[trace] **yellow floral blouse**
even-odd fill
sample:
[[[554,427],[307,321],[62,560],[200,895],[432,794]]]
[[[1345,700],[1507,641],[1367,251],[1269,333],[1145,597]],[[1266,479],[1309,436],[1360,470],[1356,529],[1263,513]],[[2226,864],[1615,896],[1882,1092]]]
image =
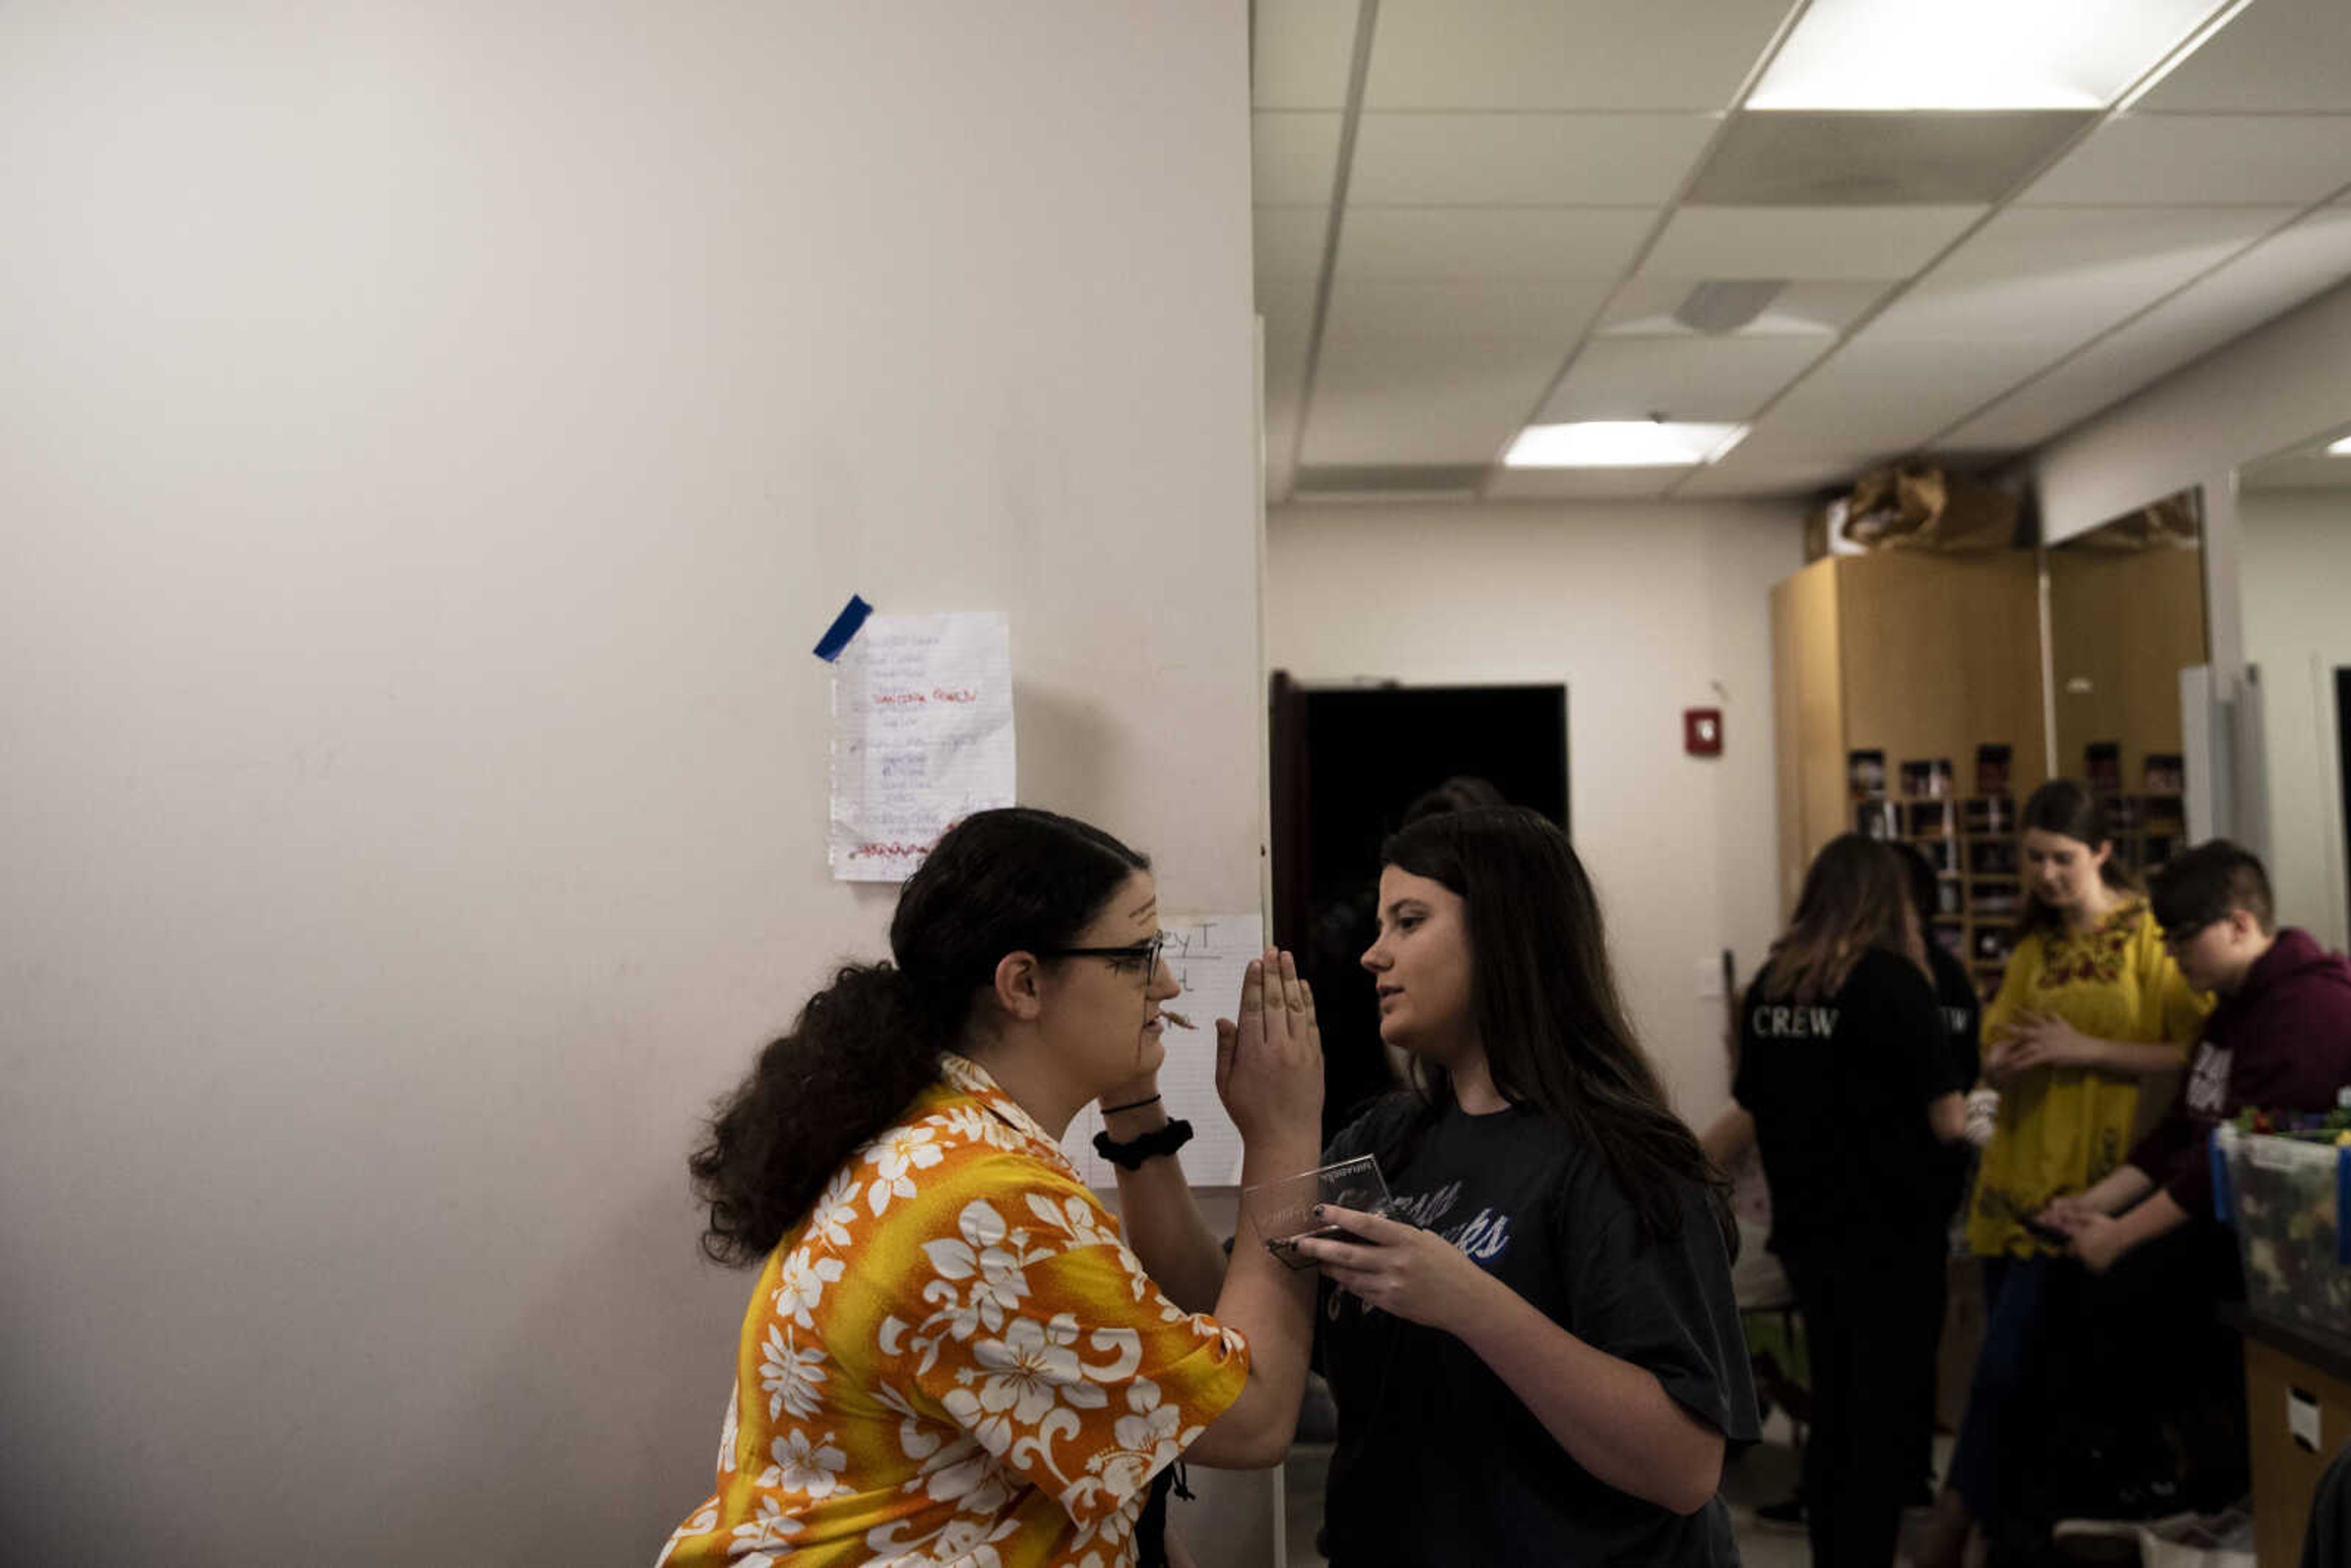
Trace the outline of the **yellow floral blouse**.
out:
[[[1249,1354],[1239,1334],[1168,1302],[1049,1135],[975,1063],[949,1055],[942,1079],[843,1165],[807,1218],[766,1260],[744,1322],[712,1495],[674,1534],[656,1566],[891,1563],[998,1568],[1113,1568],[1134,1561],[1133,1531],[1152,1479],[1242,1392]]]
[[[1995,1134],[1983,1154],[1967,1223],[1970,1249],[1978,1255],[2022,1257],[2062,1249],[2033,1238],[2021,1223],[2059,1195],[2082,1191],[2122,1165],[2130,1146],[2140,1091],[2138,1079],[2078,1068],[2045,1067],[2031,1070],[2002,1088]],[[2144,900],[2133,897],[2086,933],[2043,928],[2020,941],[2007,963],[2000,992],[1984,1011],[1981,1029],[1986,1053],[2009,1028],[2034,1013],[2054,1014],[2091,1038],[2133,1043],[2168,1043],[2178,1049],[2183,1062],[2213,999],[2191,990],[2163,947],[2161,933]]]

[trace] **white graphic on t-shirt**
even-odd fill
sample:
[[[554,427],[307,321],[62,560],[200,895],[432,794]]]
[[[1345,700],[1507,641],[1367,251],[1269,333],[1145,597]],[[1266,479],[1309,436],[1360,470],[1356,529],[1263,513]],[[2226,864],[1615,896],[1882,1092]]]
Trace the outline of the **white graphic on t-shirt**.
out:
[[[2185,1092],[2186,1103],[2190,1112],[2217,1118],[2224,1113],[2227,1086],[2232,1057],[2231,1051],[2207,1041],[2200,1043]]]
[[[1970,1010],[1963,1008],[1944,1008],[1943,1010],[1947,1033],[1954,1037],[1972,1038],[1975,1033]]]
[[[1482,1264],[1496,1260],[1508,1248],[1510,1219],[1509,1214],[1496,1215],[1490,1208],[1482,1208],[1473,1219],[1445,1233],[1446,1239],[1470,1259]]]
[[[1823,1038],[1834,1032],[1840,1010],[1830,1007],[1809,1006],[1764,1006],[1752,1009],[1751,1027],[1762,1038]]]

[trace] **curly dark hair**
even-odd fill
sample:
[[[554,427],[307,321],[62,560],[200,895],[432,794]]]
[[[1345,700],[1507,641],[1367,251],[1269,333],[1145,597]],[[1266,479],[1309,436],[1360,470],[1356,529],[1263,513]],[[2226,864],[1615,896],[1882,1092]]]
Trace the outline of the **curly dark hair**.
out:
[[[1506,806],[1431,816],[1399,831],[1382,848],[1383,863],[1437,882],[1463,898],[1472,959],[1472,1004],[1494,1085],[1507,1101],[1540,1111],[1595,1152],[1634,1210],[1645,1239],[1667,1239],[1680,1233],[1687,1193],[1697,1192],[1734,1257],[1738,1239],[1726,1182],[1668,1103],[1653,1067],[1635,1038],[1614,981],[1597,897],[1563,831],[1536,811]],[[1452,1098],[1445,1071],[1416,1061],[1415,1077],[1423,1107],[1379,1155],[1384,1168],[1398,1169]]]
[[[894,1120],[938,1074],[940,1055],[959,1040],[972,1009],[1005,954],[1068,946],[1148,858],[1086,822],[1030,808],[977,812],[946,833],[902,891],[891,927],[892,963],[845,966],[807,1003],[789,1031],[765,1047],[746,1080],[716,1108],[705,1139],[688,1161],[696,1193],[709,1209],[702,1248],[714,1260],[740,1267],[759,1261],[801,1222],[841,1163]]]

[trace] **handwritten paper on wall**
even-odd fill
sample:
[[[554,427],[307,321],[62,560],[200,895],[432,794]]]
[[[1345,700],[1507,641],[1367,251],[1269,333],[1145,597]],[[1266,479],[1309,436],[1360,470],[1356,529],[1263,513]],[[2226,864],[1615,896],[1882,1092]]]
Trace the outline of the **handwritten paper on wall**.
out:
[[[1015,803],[1015,755],[1008,623],[1002,612],[969,612],[921,616],[873,616],[837,662],[833,687],[830,863],[837,881],[904,881],[949,827],[976,811]]]
[[[1185,1030],[1169,1020],[1161,1036],[1165,1054],[1158,1082],[1169,1116],[1190,1121],[1196,1135],[1178,1156],[1191,1186],[1233,1186],[1238,1181],[1241,1139],[1215,1091],[1216,1018],[1238,1019],[1241,982],[1248,961],[1262,954],[1263,925],[1259,914],[1249,915],[1163,917],[1166,941],[1162,954],[1184,992],[1164,1009],[1186,1016],[1194,1027]],[[1089,1105],[1071,1122],[1063,1149],[1089,1187],[1114,1188],[1117,1168],[1095,1152],[1092,1140],[1103,1128],[1098,1107]]]

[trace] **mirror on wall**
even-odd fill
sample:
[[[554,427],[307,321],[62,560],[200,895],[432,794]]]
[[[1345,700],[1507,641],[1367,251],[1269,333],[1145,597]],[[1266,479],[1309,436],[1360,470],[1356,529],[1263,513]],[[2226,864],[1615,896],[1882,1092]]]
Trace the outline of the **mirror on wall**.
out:
[[[2192,487],[2133,511],[2042,552],[2048,596],[2053,774],[2079,779],[2106,798],[2117,855],[2136,869],[2153,866],[2184,845],[2186,762],[2182,734],[2180,671],[2209,662],[2203,581],[2201,491]]]
[[[2351,894],[2351,859],[2346,859],[2346,735],[2351,735],[2351,423],[2241,466],[2237,504],[2238,580],[2247,662],[2256,673],[2262,697],[2262,768],[2267,797],[2268,859],[2281,921],[2307,927],[2329,946],[2344,947]]]

